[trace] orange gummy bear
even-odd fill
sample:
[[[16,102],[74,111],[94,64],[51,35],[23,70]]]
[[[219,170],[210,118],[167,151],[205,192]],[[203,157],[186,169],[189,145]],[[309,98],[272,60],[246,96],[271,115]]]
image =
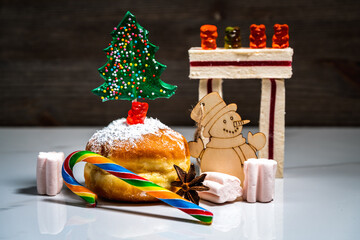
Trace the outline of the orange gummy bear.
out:
[[[250,48],[266,48],[266,38],[265,29],[266,31],[265,25],[261,24],[260,25],[252,24],[250,27],[250,38],[249,36],[250,42]]]
[[[201,45],[202,49],[207,50],[216,49],[217,47],[216,40],[217,36],[218,38],[217,27],[213,25],[202,25],[200,29]]]
[[[289,28],[287,24],[275,24],[274,27],[274,34],[272,40],[272,47],[275,48],[285,48],[289,47],[289,37],[288,32],[289,34]]]

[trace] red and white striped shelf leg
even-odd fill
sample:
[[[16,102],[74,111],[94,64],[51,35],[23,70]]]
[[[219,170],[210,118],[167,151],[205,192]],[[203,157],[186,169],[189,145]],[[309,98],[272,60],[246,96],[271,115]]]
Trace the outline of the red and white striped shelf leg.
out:
[[[219,78],[211,78],[207,79],[200,79],[199,82],[199,100],[203,98],[206,95],[214,91],[219,93],[220,96],[223,97],[222,90],[222,84],[223,80]]]
[[[284,149],[285,133],[285,83],[284,79],[262,79],[261,104],[260,108],[260,112],[259,131],[265,134],[267,139],[266,145],[259,153],[259,157],[264,158],[270,159],[274,159],[278,164],[278,168],[276,175],[277,178],[282,178],[283,176]]]

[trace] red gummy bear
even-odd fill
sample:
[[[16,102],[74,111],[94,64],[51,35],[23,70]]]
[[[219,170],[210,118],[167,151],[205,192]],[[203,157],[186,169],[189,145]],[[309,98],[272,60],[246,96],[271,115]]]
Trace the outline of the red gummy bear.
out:
[[[132,102],[132,106],[131,110],[129,110],[127,119],[127,123],[130,125],[139,124],[143,124],[148,110],[148,103],[144,102]]]
[[[289,34],[289,28],[287,24],[275,24],[274,27],[274,34],[272,40],[273,40],[272,45],[273,48],[285,48],[289,47],[289,37],[288,32]]]
[[[260,25],[252,24],[250,27],[250,48],[266,48],[266,38],[265,29],[265,25],[261,24]]]

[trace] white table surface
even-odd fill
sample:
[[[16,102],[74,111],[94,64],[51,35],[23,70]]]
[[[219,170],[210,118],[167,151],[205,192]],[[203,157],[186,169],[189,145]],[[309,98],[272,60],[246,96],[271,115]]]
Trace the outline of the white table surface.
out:
[[[64,186],[62,192],[54,197],[36,195],[36,159],[39,151],[62,151],[68,154],[76,150],[82,150],[90,136],[95,132],[96,128],[0,128],[0,239],[360,239],[360,171],[359,144],[360,128],[286,128],[285,179],[276,179],[276,187],[275,200],[270,203],[256,203],[236,202],[228,204],[216,205],[203,201],[199,204],[214,213],[214,223],[209,226],[196,223],[191,217],[175,209],[163,204],[128,204],[100,201],[97,208],[87,208],[82,200],[72,193]],[[194,129],[187,127],[176,127],[187,139],[191,139]],[[82,166],[76,168],[76,178],[82,179]]]

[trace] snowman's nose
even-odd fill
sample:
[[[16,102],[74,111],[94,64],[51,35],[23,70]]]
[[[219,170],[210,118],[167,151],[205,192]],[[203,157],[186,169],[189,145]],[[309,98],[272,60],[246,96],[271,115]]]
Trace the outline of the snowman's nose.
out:
[[[233,123],[234,127],[241,126],[246,124],[250,122],[250,120],[242,120],[238,121],[234,121]]]

